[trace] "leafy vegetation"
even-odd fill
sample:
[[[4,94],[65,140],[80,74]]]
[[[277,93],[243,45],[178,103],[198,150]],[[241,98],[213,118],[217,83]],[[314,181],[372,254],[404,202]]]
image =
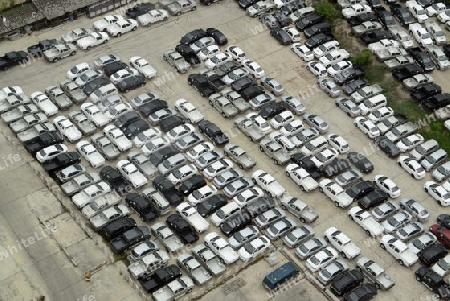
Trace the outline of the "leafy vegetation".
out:
[[[335,5],[329,2],[323,1],[315,5],[315,10],[317,14],[321,16],[327,21],[331,24],[334,24],[335,20],[340,19],[341,17],[341,13],[337,10]]]

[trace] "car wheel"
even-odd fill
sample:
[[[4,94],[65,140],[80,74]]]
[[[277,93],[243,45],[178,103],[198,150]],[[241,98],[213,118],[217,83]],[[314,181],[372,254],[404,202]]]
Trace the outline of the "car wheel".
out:
[[[350,220],[354,221],[354,219],[349,213],[348,218],[349,216]]]
[[[285,172],[286,175],[289,179],[290,175],[288,172]]]
[[[441,201],[438,202],[440,206],[444,206],[443,202]]]
[[[161,20],[164,21],[165,21],[169,18],[165,17]]]
[[[340,207],[339,203],[337,202],[334,203],[336,207]]]
[[[136,31],[137,27],[135,27],[131,30],[133,31]]]
[[[343,252],[341,252],[342,257],[345,259],[347,259],[347,257],[345,253]]]
[[[195,11],[196,10],[196,6],[195,5],[192,9],[192,11]]]
[[[302,223],[306,223],[306,222],[305,218],[300,218],[300,219]]]
[[[58,60],[58,58],[56,57],[51,61],[53,62],[57,62]]]
[[[401,260],[399,259],[397,260],[400,265],[404,266],[406,264]]]
[[[116,36],[116,37],[120,37],[122,34],[119,32]]]
[[[328,243],[329,243],[329,238],[326,236],[324,236],[324,240]]]
[[[280,165],[280,162],[279,161],[275,159],[274,161],[275,165]]]
[[[90,49],[91,51],[91,48],[93,47],[89,46],[85,49],[89,51]]]
[[[243,165],[242,164],[238,164],[239,168],[244,169],[245,169]]]
[[[264,150],[262,146],[259,147],[261,152],[264,152]]]
[[[181,14],[181,12],[177,12],[176,15],[176,16],[180,16]]]
[[[163,56],[163,60],[166,61],[167,61],[167,57],[165,56]],[[188,83],[189,85],[189,82]]]
[[[372,236],[374,236],[369,232],[371,231],[367,230],[365,231],[367,235]]]
[[[347,116],[350,117],[351,117],[350,113],[347,112]]]
[[[210,99],[208,103],[212,106],[213,106],[213,104],[211,100]]]
[[[76,53],[76,51],[73,51],[70,55],[70,56],[74,56]]]
[[[301,191],[304,192],[305,192],[305,188],[302,186],[300,186]]]
[[[248,136],[248,138],[252,143],[254,141],[252,137],[250,136]]]
[[[385,248],[384,244],[380,244],[380,246],[382,249],[386,249]]]
[[[417,281],[421,282],[421,279],[417,276],[415,277]]]

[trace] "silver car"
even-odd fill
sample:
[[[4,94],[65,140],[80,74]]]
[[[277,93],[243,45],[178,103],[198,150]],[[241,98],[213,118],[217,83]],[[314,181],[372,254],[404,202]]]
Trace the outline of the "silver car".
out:
[[[301,244],[295,249],[295,253],[300,259],[305,260],[307,259],[327,246],[327,242],[321,237],[314,237]]]
[[[282,95],[284,91],[284,89],[280,83],[275,79],[270,77],[266,77],[265,76],[261,77],[261,84],[270,91],[276,96]]]
[[[341,174],[334,179],[335,182],[339,185],[344,188],[348,187],[362,179],[362,174],[358,171],[355,169],[351,169]]]
[[[166,62],[177,70],[177,72],[182,73],[186,73],[189,69],[191,66],[179,53],[174,50],[171,49],[163,53],[163,58]]]
[[[329,127],[327,123],[319,116],[314,114],[310,114],[308,113],[303,116],[304,121],[311,126],[315,128],[322,134],[328,131]]]
[[[290,110],[295,114],[297,115],[301,115],[305,113],[306,108],[305,107],[298,98],[294,97],[290,95],[284,95],[281,97],[281,101],[285,103]]]
[[[424,226],[419,222],[412,222],[414,223],[409,223],[402,227],[397,230],[395,234],[397,238],[404,242],[409,241],[409,240],[418,236],[424,233]]]
[[[400,200],[400,208],[405,210],[409,212],[411,214],[420,222],[425,222],[429,220],[430,216],[429,212],[423,207],[423,205],[416,201],[410,198],[404,198]]]
[[[377,222],[379,222],[383,221],[388,217],[396,213],[400,210],[400,206],[395,202],[391,201],[387,201],[387,202],[381,204],[373,209],[371,212],[372,215]]]
[[[335,101],[336,106],[340,108],[342,110],[350,117],[356,117],[360,115],[361,115],[361,111],[358,105],[357,106],[354,102],[347,98],[339,97],[338,96]]]
[[[332,262],[319,271],[317,278],[323,285],[327,285],[328,284],[340,274],[345,271],[348,270],[348,266],[346,262],[340,259],[337,259]]]
[[[295,228],[286,235],[283,239],[283,243],[289,247],[289,248],[293,248],[300,244],[301,243],[312,237],[315,233],[314,229],[308,225],[303,225]]]

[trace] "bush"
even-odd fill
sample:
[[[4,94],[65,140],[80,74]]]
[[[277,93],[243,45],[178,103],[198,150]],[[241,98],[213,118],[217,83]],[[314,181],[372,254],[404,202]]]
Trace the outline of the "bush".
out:
[[[331,24],[333,24],[335,20],[340,18],[341,17],[340,12],[336,9],[335,5],[329,2],[320,2],[315,6],[315,10],[317,14],[324,18],[326,20]]]
[[[354,65],[358,65],[364,67],[368,66],[372,63],[373,55],[371,51],[367,49],[365,49],[359,53],[356,57],[353,57],[350,59],[351,61]]]

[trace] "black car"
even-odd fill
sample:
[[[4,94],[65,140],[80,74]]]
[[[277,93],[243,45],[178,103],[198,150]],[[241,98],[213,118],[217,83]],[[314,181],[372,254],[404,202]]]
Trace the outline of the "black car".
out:
[[[130,193],[125,197],[125,201],[128,206],[133,209],[144,222],[150,222],[154,220],[158,217],[158,212],[150,202],[146,199],[137,193]]]
[[[444,45],[443,46],[443,50],[444,54],[448,57],[450,57],[450,44],[446,44]]]
[[[116,85],[119,91],[123,93],[127,93],[131,90],[132,90],[136,89],[145,85],[146,81],[146,79],[144,75],[140,74],[132,76],[123,79],[118,83]]]
[[[412,98],[420,102],[422,100],[436,94],[442,93],[442,90],[440,85],[430,83],[414,89],[412,91],[410,94]]]
[[[21,64],[24,65],[28,62],[29,58],[27,53],[23,51],[13,51],[11,52],[5,53],[3,57],[0,57],[0,70],[7,71],[10,67]]]
[[[347,159],[352,163],[353,163],[358,170],[363,173],[370,173],[373,171],[374,167],[370,160],[368,160],[365,156],[360,153],[356,152],[349,152],[347,155]]]
[[[365,196],[371,192],[375,190],[375,185],[370,181],[363,181],[354,185],[348,189],[346,191],[347,194],[355,200],[357,200]]]
[[[377,136],[379,137],[375,137],[374,142],[375,140],[375,145],[379,147],[387,156],[391,158],[395,158],[399,156],[400,154],[400,149],[396,146],[395,142],[393,142],[386,137],[382,136]]]
[[[140,119],[140,115],[135,111],[129,111],[119,116],[114,123],[115,126],[121,129],[123,129],[135,121]]]
[[[291,22],[289,18],[284,14],[280,11],[275,11],[277,12],[272,13],[272,16],[277,20],[280,27],[284,27],[289,26]]]
[[[417,3],[425,9],[426,8],[432,5],[438,1],[432,0],[417,0]]]
[[[190,65],[195,65],[193,66],[200,64],[201,62],[197,55],[196,54],[189,45],[181,44],[180,44],[175,47],[175,51],[179,53]]]
[[[160,99],[156,99],[139,107],[139,111],[143,117],[147,117],[157,111],[163,109],[168,108],[168,105],[166,101]]]
[[[431,72],[435,69],[435,65],[431,59],[428,53],[424,51],[419,47],[415,47],[408,49],[408,52],[411,57],[427,72]]]
[[[313,36],[309,38],[305,41],[305,45],[310,49],[316,48],[317,47],[325,43],[330,41],[335,40],[335,37],[329,33],[320,33],[318,34]]]
[[[301,153],[297,153],[291,156],[291,162],[297,164],[308,172],[312,178],[316,180],[322,177],[323,175],[323,171],[317,168],[315,164],[311,159],[310,157],[305,155]]]
[[[247,76],[245,76],[235,81],[231,84],[231,87],[234,91],[239,92],[250,86],[253,86],[257,85],[257,81],[255,78]]]
[[[180,187],[179,185],[179,190],[182,195],[186,196],[193,192],[193,191],[206,185],[207,185],[206,181],[205,180],[202,176],[197,174],[198,175],[194,175],[188,179],[181,183]]]
[[[356,91],[368,85],[368,81],[364,78],[359,78],[355,80],[354,80],[347,84],[343,87],[343,93],[346,95],[350,95]]]
[[[232,60],[234,61],[229,61],[222,64],[213,68],[214,73],[221,77],[238,68],[241,68],[241,64],[236,61]]]
[[[242,98],[243,98],[248,101],[249,100],[259,95],[264,93],[264,88],[258,85],[256,86],[250,86],[246,88],[239,92]]]
[[[334,295],[339,296],[339,297],[349,293],[350,292],[364,282],[364,276],[358,269],[352,269],[354,270],[349,270],[342,273],[335,278],[332,282],[330,288]]]
[[[101,87],[105,86],[111,83],[109,79],[103,77],[99,77],[89,82],[83,87],[83,91],[85,94],[89,96],[91,94],[97,89]]]
[[[323,18],[317,14],[315,13],[311,13],[301,18],[295,22],[295,25],[299,31],[303,31],[308,28],[316,24],[323,22]]]
[[[181,276],[181,271],[178,266],[174,264],[169,266],[158,269],[156,272],[141,279],[140,278],[140,282],[143,288],[149,293],[155,292],[161,288],[165,285]]]
[[[435,272],[430,269],[426,267],[420,267],[415,273],[416,280],[423,283],[426,286],[432,291],[437,294],[438,294],[439,298],[446,300],[450,299],[450,289],[449,285],[445,282],[444,278]]]
[[[53,173],[61,169],[73,164],[78,163],[82,160],[81,159],[80,155],[76,152],[65,152],[67,153],[62,153],[58,155],[54,158],[50,160],[46,161],[42,164],[43,168],[49,173]]]
[[[208,97],[215,92],[208,82],[208,79],[206,75],[202,74],[190,74],[188,77],[188,84],[198,90],[201,96],[204,97]]]
[[[107,78],[110,78],[110,76],[119,71],[130,67],[125,63],[121,61],[116,61],[114,62],[108,63],[108,64],[104,66],[102,70],[103,70],[104,74]]]
[[[368,21],[376,21],[378,20],[376,16],[374,14],[367,12],[361,14],[354,16],[353,16],[348,19],[347,18],[347,22],[351,27],[356,26]]]
[[[450,103],[450,94],[448,93],[443,93],[441,94],[436,94],[421,101],[421,104],[424,109],[428,111],[433,111],[446,106]]]
[[[287,109],[285,104],[282,102],[275,102],[264,107],[259,113],[260,116],[266,120],[270,119],[279,114]]]
[[[437,218],[437,223],[442,226],[448,229],[450,229],[450,214],[439,214]]]
[[[229,143],[229,138],[216,124],[211,122],[208,120],[203,120],[198,123],[199,131],[204,134],[213,142],[214,145],[218,147],[222,147],[226,144]]]
[[[123,217],[115,220],[109,223],[105,226],[103,228],[103,233],[105,237],[109,240],[113,239],[121,235],[127,231],[136,227],[137,227],[137,225],[134,219],[129,217]]]
[[[59,41],[55,39],[51,39],[51,40],[46,39],[46,40],[39,41],[38,43],[29,47],[28,47],[27,51],[31,56],[36,57],[40,57],[42,56],[44,51],[51,49],[54,45],[58,45],[59,43]]]
[[[354,67],[346,69],[339,73],[335,76],[335,82],[340,86],[341,86],[350,82],[357,79],[362,78],[365,74],[365,70],[358,66],[354,66]]]
[[[51,145],[60,143],[64,141],[64,138],[59,132],[55,131],[47,131],[40,134],[40,135],[33,139],[25,142],[24,145],[25,148],[29,153],[34,155],[34,154],[42,149]]]
[[[428,267],[434,264],[442,258],[444,258],[448,253],[447,248],[443,245],[439,243],[437,243],[429,246],[423,250],[420,251],[418,255],[419,259],[424,265]]]
[[[275,202],[273,198],[269,197],[260,197],[255,200],[250,202],[246,207],[246,209],[250,214],[253,218],[254,217],[267,211],[275,207]]]
[[[186,34],[180,39],[180,43],[183,44],[187,45],[191,44],[200,39],[207,36],[207,33],[202,29],[196,29]]]
[[[171,145],[164,147],[154,152],[149,155],[149,160],[154,166],[158,166],[161,162],[169,157],[170,157],[179,153],[179,151],[175,146]]]
[[[109,166],[105,166],[100,170],[99,174],[101,179],[106,182],[118,193],[123,196],[131,190],[131,187],[118,170],[108,165]]]
[[[345,296],[345,301],[368,301],[374,298],[377,294],[377,286],[371,283],[367,283],[360,286],[354,290],[349,294]]]
[[[416,64],[410,64],[405,66],[397,68],[392,71],[392,74],[394,78],[400,81],[402,81],[413,76],[424,72],[424,70],[420,65]]]
[[[161,193],[172,206],[176,206],[180,204],[183,200],[184,198],[183,196],[170,181],[163,176],[157,176],[153,181],[153,187]]]
[[[139,120],[134,121],[124,128],[123,132],[125,136],[129,139],[133,139],[135,137],[140,133],[148,129],[149,129],[149,125],[146,121],[142,119],[137,119]]]
[[[361,198],[358,202],[358,204],[361,208],[366,210],[374,207],[381,204],[388,200],[389,195],[385,192],[381,190],[373,190],[365,196]]]
[[[166,222],[169,228],[174,231],[174,233],[178,235],[178,236],[184,244],[192,244],[198,241],[199,237],[195,229],[183,219],[181,215],[177,214],[173,214],[169,216],[168,216],[166,220]]]
[[[388,11],[383,7],[375,10],[375,14],[380,22],[386,29],[388,28],[396,25],[394,18],[391,12]]]
[[[287,3],[281,7],[281,12],[286,15],[288,16],[289,15],[295,11],[301,8],[305,8],[306,6],[304,1],[302,0],[294,0]]]
[[[379,30],[366,33],[365,33],[359,37],[366,45],[369,44],[377,42],[383,39],[393,39],[393,38],[392,34],[386,31],[382,30]]]
[[[234,214],[230,217],[228,218],[220,224],[220,229],[222,233],[229,237],[238,231],[242,230],[242,229],[251,224],[252,220],[251,216],[247,210],[243,210],[239,212]]]
[[[224,45],[228,43],[228,39],[227,38],[221,31],[215,28],[208,28],[207,27],[206,32],[208,36],[213,38],[217,44],[218,45]]]
[[[159,125],[162,132],[166,133],[170,131],[172,129],[176,127],[185,123],[185,120],[180,116],[176,115],[172,115],[162,120]]]
[[[290,35],[284,30],[283,29],[278,27],[275,27],[270,29],[270,35],[276,39],[281,45],[288,45],[292,43],[292,39]]]
[[[367,3],[372,9],[377,9],[381,7],[382,7],[381,1],[379,0],[368,0]]]
[[[259,1],[257,0],[239,0],[237,1],[240,8],[245,10],[246,9],[251,6],[257,2]]]
[[[350,169],[351,165],[349,161],[345,159],[335,159],[330,163],[322,169],[322,173],[323,173],[325,177],[330,178],[334,177]]]
[[[228,203],[227,197],[223,194],[217,194],[208,198],[202,202],[198,204],[197,204],[196,208],[199,214],[203,217],[207,217],[209,216]],[[206,186],[206,181],[205,184]]]
[[[314,25],[304,30],[304,35],[308,38],[320,33],[330,33],[331,31],[331,25],[327,22],[322,22],[320,23],[314,24]]]
[[[155,5],[152,3],[140,3],[138,4],[137,4],[133,7],[126,10],[126,16],[130,18],[135,19],[140,16],[143,15],[152,10],[155,9]]]
[[[401,4],[395,3],[390,6],[392,14],[394,15],[395,19],[399,22],[401,26],[406,27],[410,24],[415,23],[414,19],[407,8],[400,5]]]
[[[121,235],[111,239],[110,244],[110,248],[113,252],[113,253],[117,255],[122,254],[133,246],[151,237],[151,232],[147,226],[139,226],[126,231]]]

